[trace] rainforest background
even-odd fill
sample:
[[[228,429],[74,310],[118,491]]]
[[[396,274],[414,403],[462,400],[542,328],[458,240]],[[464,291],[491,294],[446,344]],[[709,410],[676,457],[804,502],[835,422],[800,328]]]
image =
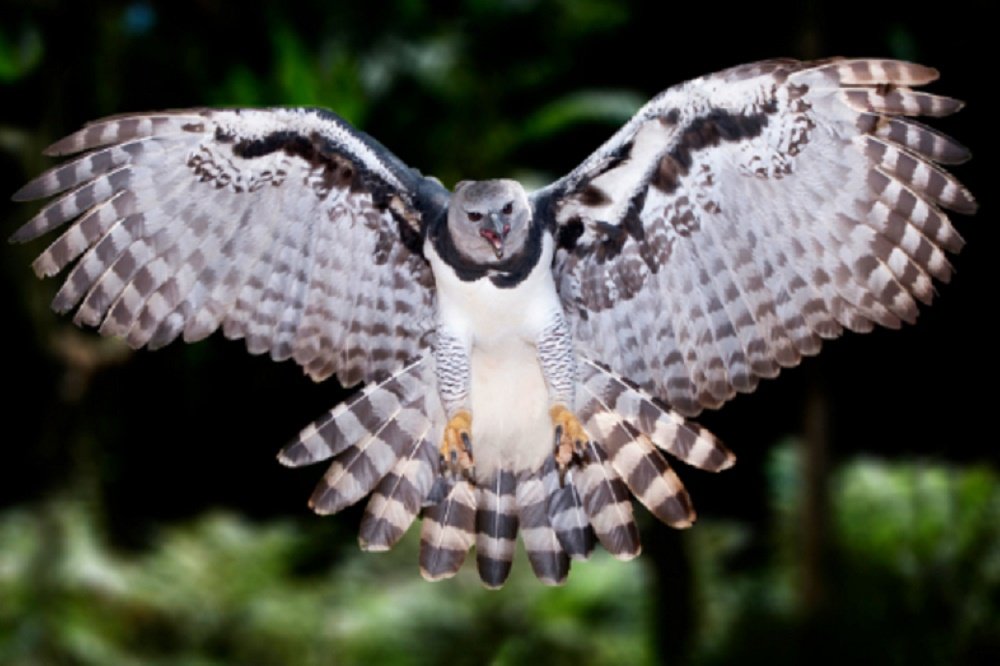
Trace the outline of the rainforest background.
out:
[[[302,427],[349,393],[332,381],[313,385],[292,362],[276,364],[216,335],[200,343],[141,353],[73,326],[47,308],[58,282],[35,280],[28,265],[45,243],[0,246],[0,303],[4,304],[3,437],[0,441],[0,664],[192,664],[521,663],[530,658],[554,664],[1000,664],[1000,472],[994,416],[997,331],[987,318],[996,299],[994,149],[994,28],[985,1],[958,0],[933,6],[883,2],[648,3],[596,0],[289,2],[1,1],[0,15],[0,194],[0,223],[9,235],[38,209],[7,200],[20,185],[53,163],[40,150],[90,119],[119,112],[194,106],[314,105],[328,107],[377,138],[409,164],[452,185],[457,179],[514,176],[540,185],[570,170],[654,94],[677,82],[740,63],[770,57],[891,56],[935,66],[943,75],[931,90],[967,100],[966,111],[933,124],[970,146],[977,158],[954,171],[981,200],[979,215],[955,220],[968,245],[954,260],[956,275],[915,327],[847,337],[827,345],[822,354],[700,420],[736,450],[738,465],[719,476],[681,468],[701,517],[693,529],[677,533],[640,510],[645,552],[629,564],[598,555],[573,567],[567,586],[551,590],[536,583],[523,557],[502,592],[482,590],[470,562],[455,580],[430,585],[417,573],[417,528],[389,554],[362,554],[355,544],[360,507],[324,519],[310,514],[305,503],[322,468],[284,469],[273,454]]]

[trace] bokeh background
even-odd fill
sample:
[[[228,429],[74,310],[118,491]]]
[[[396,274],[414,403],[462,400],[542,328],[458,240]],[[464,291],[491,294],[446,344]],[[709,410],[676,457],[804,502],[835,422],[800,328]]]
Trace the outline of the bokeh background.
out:
[[[766,56],[890,55],[939,67],[944,78],[931,89],[967,100],[965,112],[935,124],[969,145],[978,158],[955,169],[983,204],[978,216],[956,221],[969,244],[955,260],[956,276],[916,327],[843,338],[793,371],[701,419],[736,450],[740,464],[719,476],[681,469],[699,509],[699,523],[682,534],[658,524],[640,509],[645,553],[626,564],[602,555],[575,566],[567,585],[553,590],[536,584],[523,558],[501,592],[483,591],[470,563],[455,580],[429,585],[417,574],[417,529],[389,554],[360,554],[355,543],[360,509],[319,519],[304,504],[322,469],[286,470],[273,459],[278,447],[347,393],[333,381],[315,386],[293,365],[247,355],[242,344],[217,337],[148,354],[76,328],[47,309],[57,281],[36,281],[28,266],[45,242],[0,247],[0,297],[4,306],[3,437],[0,441],[0,664],[219,664],[491,663],[698,664],[763,663],[1000,664],[1000,471],[995,424],[996,328],[986,317],[995,301],[994,168],[986,146],[993,132],[993,29],[985,1],[955,0],[930,6],[878,2],[652,3],[592,0],[289,2],[1,1],[0,15],[0,192],[10,192],[52,163],[40,151],[90,118],[126,111],[206,105],[316,105],[329,107],[381,140],[407,162],[451,185],[460,178],[511,176],[542,184],[574,167],[650,96],[677,81]],[[0,197],[0,222],[8,235],[38,209]]]

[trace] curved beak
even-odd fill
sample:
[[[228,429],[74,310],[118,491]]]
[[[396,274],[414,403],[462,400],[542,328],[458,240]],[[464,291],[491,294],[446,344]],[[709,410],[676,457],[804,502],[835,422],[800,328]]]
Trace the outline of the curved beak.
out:
[[[491,211],[488,215],[488,223],[481,228],[480,235],[488,241],[493,247],[497,260],[502,259],[504,255],[504,241],[510,230],[509,225],[504,222],[499,214]]]

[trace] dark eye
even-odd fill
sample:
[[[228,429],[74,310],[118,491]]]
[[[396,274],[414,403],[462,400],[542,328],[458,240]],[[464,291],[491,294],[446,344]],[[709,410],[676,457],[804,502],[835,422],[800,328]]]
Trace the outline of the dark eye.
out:
[[[481,220],[483,216],[481,212],[467,212],[467,216],[470,221],[477,222]]]
[[[509,202],[503,207],[502,212],[505,215],[509,215],[512,213],[513,207],[512,202]]]

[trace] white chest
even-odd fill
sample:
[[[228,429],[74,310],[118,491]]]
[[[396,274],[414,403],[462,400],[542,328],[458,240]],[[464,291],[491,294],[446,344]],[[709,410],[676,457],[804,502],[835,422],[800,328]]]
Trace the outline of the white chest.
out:
[[[536,345],[539,334],[561,308],[551,268],[554,245],[551,236],[545,234],[540,260],[524,280],[510,288],[497,287],[486,277],[473,281],[463,281],[440,258],[429,244],[424,247],[434,272],[437,286],[439,324],[468,344],[471,374],[469,391],[472,417],[472,435],[476,473],[484,482],[497,469],[537,469],[552,447],[552,427],[548,412],[549,402],[548,389],[538,359]]]
[[[424,248],[434,273],[437,289],[439,322],[460,338],[468,340],[473,348],[487,349],[496,345],[504,346],[516,339],[533,344],[541,331],[561,307],[557,294],[551,268],[554,245],[552,237],[545,233],[542,238],[543,248],[538,262],[522,281],[511,287],[498,287],[487,277],[464,282],[436,253],[429,242]]]

